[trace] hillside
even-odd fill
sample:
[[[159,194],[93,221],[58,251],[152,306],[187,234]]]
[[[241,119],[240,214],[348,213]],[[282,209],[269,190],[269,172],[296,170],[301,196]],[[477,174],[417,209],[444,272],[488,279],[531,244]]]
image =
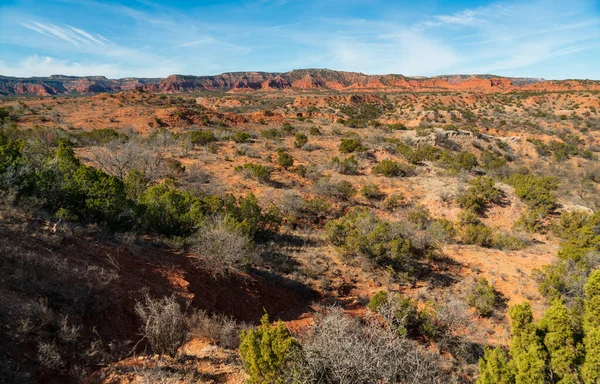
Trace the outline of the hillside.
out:
[[[94,94],[104,92],[112,93],[125,90],[138,89],[156,93],[198,92],[205,91],[225,91],[240,92],[260,90],[264,91],[281,90],[362,90],[395,91],[402,90],[418,92],[453,90],[492,92],[506,92],[520,90],[542,91],[547,90],[555,91],[574,90],[600,90],[600,83],[593,81],[576,80],[562,81],[546,81],[542,79],[524,78],[509,78],[490,75],[456,75],[412,78],[399,75],[366,75],[361,73],[337,71],[325,69],[304,69],[281,73],[253,72],[225,73],[213,76],[194,76],[172,75],[164,79],[138,78],[108,79],[102,76],[79,77],[55,75],[49,77],[19,78],[0,76],[0,95],[36,95],[41,96]]]
[[[581,383],[589,334],[593,301],[586,292],[600,263],[600,145],[600,96],[595,82],[499,78],[491,75],[408,78],[397,75],[375,76],[325,70],[302,70],[279,74],[247,72],[208,77],[172,76],[166,79],[121,79],[61,77],[38,79],[0,79],[5,90],[20,83],[26,93],[0,97],[0,288],[0,383],[242,383],[254,374],[249,346],[259,329],[291,349],[283,364],[266,372],[291,383],[320,383],[325,371],[328,383],[496,383],[497,377],[484,381],[491,365],[523,359],[514,332],[521,325],[539,354],[533,356],[552,382],[566,371],[557,369],[552,340],[555,322],[566,327],[570,373]],[[278,325],[258,327],[265,312]],[[560,323],[550,316],[567,311]],[[31,95],[34,85],[48,94]]]

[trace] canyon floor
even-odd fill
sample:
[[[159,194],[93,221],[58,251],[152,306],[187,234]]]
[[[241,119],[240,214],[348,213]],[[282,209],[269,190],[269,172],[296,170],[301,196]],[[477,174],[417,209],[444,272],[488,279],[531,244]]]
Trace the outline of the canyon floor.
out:
[[[165,183],[199,196],[232,194],[237,197],[253,194],[262,207],[276,207],[283,219],[278,230],[254,240],[259,260],[221,276],[205,271],[184,239],[160,235],[141,228],[120,232],[109,231],[100,223],[73,222],[42,211],[34,201],[16,206],[7,193],[2,193],[0,287],[4,341],[0,341],[3,373],[17,381],[62,382],[75,378],[94,383],[188,382],[241,383],[246,378],[238,352],[207,331],[192,332],[175,358],[150,354],[139,334],[140,321],[133,308],[146,297],[176,297],[188,313],[201,310],[207,318],[227,317],[243,328],[257,325],[266,311],[274,321],[280,319],[300,341],[320,313],[333,305],[358,318],[367,316],[369,299],[379,291],[397,292],[414,300],[422,308],[446,308],[457,300],[465,307],[463,324],[457,329],[479,352],[487,345],[509,345],[510,331],[507,307],[529,300],[535,317],[539,319],[549,303],[539,292],[536,271],[555,261],[563,239],[555,229],[564,212],[593,212],[599,208],[600,94],[595,90],[544,89],[533,84],[522,90],[445,89],[440,91],[299,89],[225,92],[217,91],[162,93],[151,88],[89,95],[9,96],[0,98],[4,132],[52,148],[57,138],[71,138],[75,155],[84,163],[124,179],[128,164],[142,158],[155,165],[154,183]],[[435,242],[437,257],[421,261],[426,267],[411,276],[391,272],[328,241],[326,223],[339,219],[358,206],[391,223],[409,223],[414,239]],[[95,358],[63,357],[69,364],[50,368],[40,365],[39,342],[17,335],[25,310],[41,302],[57,312],[69,305],[86,306],[77,318],[80,338],[76,346]],[[461,198],[469,190],[471,179],[490,176],[502,197],[482,211],[478,221],[493,233],[519,240],[519,249],[465,242]],[[526,170],[537,176],[557,177],[556,206],[532,232],[520,225],[529,205],[508,181],[510,174]],[[447,357],[448,369],[458,382],[474,382],[477,376],[477,359],[461,359],[442,349],[435,341],[416,338],[426,348]],[[486,278],[499,298],[491,316],[482,316],[466,302],[476,278]],[[411,155],[422,148],[436,148],[441,153],[474,155],[475,165],[461,168],[428,158],[414,160]],[[407,172],[390,177],[373,170],[385,160],[401,164]],[[330,188],[345,181],[355,191],[342,197]],[[248,164],[260,165],[269,171],[267,180],[255,175]],[[451,223],[454,230],[440,235],[439,223]],[[340,145],[353,140],[360,146],[350,151]],[[299,201],[322,204],[310,212]],[[292,164],[280,160],[284,152],[293,158]]]

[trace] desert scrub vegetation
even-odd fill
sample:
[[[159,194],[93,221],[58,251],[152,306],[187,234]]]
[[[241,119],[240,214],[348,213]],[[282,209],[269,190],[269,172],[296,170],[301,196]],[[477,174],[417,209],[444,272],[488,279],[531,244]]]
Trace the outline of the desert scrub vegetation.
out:
[[[376,184],[366,184],[368,185],[363,185],[360,190],[361,195],[367,199],[370,200],[379,200],[384,199],[385,195],[379,188]]]
[[[543,219],[557,207],[557,197],[555,192],[558,188],[559,182],[558,178],[551,176],[538,176],[528,173],[512,173],[505,181],[515,188],[515,194],[525,202],[528,208],[526,212],[520,218],[516,225],[530,232],[535,232],[541,228]]]
[[[40,209],[64,220],[86,223],[98,223],[120,231],[141,228],[167,236],[189,236],[199,228],[205,218],[220,214],[228,216],[246,233],[252,236],[264,230],[276,229],[282,220],[274,206],[264,211],[253,195],[237,198],[230,195],[200,197],[188,191],[179,189],[170,180],[154,185],[141,171],[133,170],[123,179],[106,173],[96,168],[81,164],[68,141],[59,138],[56,149],[40,152],[35,148],[30,148],[23,140],[10,138],[0,133],[0,186],[14,195],[17,202],[36,201]],[[259,174],[265,171],[260,167]],[[254,165],[249,167],[254,170]]]
[[[470,306],[476,309],[477,313],[481,316],[486,317],[491,315],[494,309],[498,304],[498,296],[492,285],[488,282],[487,278],[479,277],[470,285],[467,296],[467,301]]]
[[[415,342],[393,331],[393,325],[386,321],[383,326],[375,316],[370,316],[363,322],[344,313],[340,309],[332,308],[319,313],[314,325],[310,330],[307,338],[302,343],[302,350],[293,361],[288,382],[299,383],[362,383],[375,382],[388,384],[413,382],[428,383],[444,382],[448,378],[439,365],[438,357],[429,352]]]
[[[481,176],[473,179],[469,180],[469,186],[465,192],[457,199],[459,205],[463,208],[478,213],[482,213],[491,204],[499,203],[501,199],[502,195],[501,191],[496,188],[494,180],[489,177]]]
[[[559,162],[567,160],[571,157],[575,156],[579,156],[586,159],[592,159],[594,155],[590,150],[582,149],[581,145],[585,144],[584,140],[577,136],[572,134],[564,134],[560,135],[563,142],[553,140],[548,143],[546,143],[539,139],[529,138],[526,140],[535,146],[536,151],[539,156],[546,157],[552,155],[554,161]]]
[[[266,129],[261,131],[261,137],[266,138],[264,139],[276,140],[282,137],[283,135],[281,131],[275,128],[269,128],[271,129]]]
[[[523,303],[510,308],[509,313],[511,320],[511,339],[508,354],[498,346],[495,350],[488,349],[479,364],[480,376],[477,382],[482,384],[495,383],[544,383],[548,382],[573,383],[597,383],[600,379],[600,358],[598,360],[600,327],[599,317],[600,313],[600,269],[590,274],[583,286],[583,294],[580,298],[583,304],[581,311],[570,310],[561,299],[555,299],[538,322],[534,323],[530,303]]]
[[[178,348],[185,342],[188,335],[188,330],[185,317],[180,305],[173,296],[160,299],[153,299],[148,297],[142,302],[138,302],[134,308],[142,323],[141,333],[148,341],[153,353],[174,356],[177,352]]]
[[[305,226],[318,223],[326,218],[331,208],[330,204],[324,199],[320,197],[310,198],[304,198],[301,194],[291,191],[285,191],[280,207],[286,221],[291,224],[296,225]]]
[[[236,167],[234,171],[242,173],[248,177],[251,177],[258,181],[262,183],[266,183],[270,181],[271,175],[271,169],[267,166],[259,164],[253,163],[248,163]]]
[[[301,342],[293,338],[282,323],[270,325],[267,315],[264,316],[259,327],[242,333],[241,337],[240,352],[250,383],[325,383],[329,384],[375,382],[388,384],[410,382],[435,383],[447,379],[447,375],[439,366],[439,358],[416,343],[395,331],[393,323],[386,318],[383,325],[376,316],[370,316],[363,322],[344,313],[338,308],[325,308],[318,313],[315,323]]]
[[[200,228],[190,240],[190,249],[193,255],[203,269],[218,277],[224,277],[228,275],[233,271],[250,264],[255,257],[253,242],[247,234],[240,230],[239,225],[230,217],[218,217],[211,220]]]
[[[297,148],[303,148],[308,142],[308,137],[306,134],[302,133],[296,133],[294,136],[294,147]]]
[[[349,200],[355,195],[357,191],[355,187],[349,182],[345,180],[336,181],[332,181],[330,177],[323,177],[318,179],[314,186],[315,193],[320,194],[333,199],[344,202]]]
[[[342,153],[363,152],[367,149],[362,145],[362,140],[358,137],[351,137],[349,138],[343,138],[339,147],[339,151]]]
[[[290,333],[282,322],[277,323],[275,326],[271,326],[267,313],[261,318],[261,324],[258,328],[245,331],[240,336],[241,342],[239,348],[244,367],[248,375],[248,383],[260,384],[267,383],[285,383],[284,379],[295,355],[298,351],[300,346],[297,340],[292,337]]]
[[[468,307],[466,303],[452,295],[444,296],[436,300],[430,300],[421,306],[414,300],[396,292],[381,291],[372,296],[368,306],[369,310],[380,315],[388,325],[390,330],[400,337],[431,342],[435,342],[442,351],[447,352],[460,361],[477,361],[479,353],[468,341],[464,336],[464,332],[469,329],[466,313]]]
[[[217,138],[212,131],[202,130],[198,130],[200,131],[196,131],[190,132],[190,140],[192,144],[204,146],[204,145],[208,145],[210,143],[215,142],[218,140]]]
[[[242,131],[236,131],[235,133],[230,136],[230,139],[234,141],[236,143],[247,143],[251,141],[252,141],[252,137],[249,133]]]
[[[378,164],[372,168],[372,173],[379,175],[383,175],[387,177],[403,177],[414,176],[416,173],[416,169],[414,166],[398,162],[391,160],[383,160]]]
[[[462,170],[469,171],[473,170],[479,164],[475,155],[469,152],[459,152],[457,153],[446,150],[441,153],[439,159],[439,163],[441,166],[450,170],[453,172],[457,172]]]
[[[332,159],[332,166],[337,169],[339,173],[346,175],[357,175],[359,167],[358,159],[353,155],[347,157],[342,160],[340,160],[337,156]]]
[[[398,210],[398,209],[407,205],[407,201],[406,197],[402,194],[392,194],[385,199],[382,205],[385,210],[391,212]]]
[[[420,261],[424,259],[433,257],[438,254],[438,249],[431,241],[424,237],[418,239],[411,235],[410,229],[400,224],[380,219],[371,211],[365,208],[356,207],[351,209],[342,217],[336,220],[330,220],[325,227],[327,240],[338,248],[346,258],[361,257],[380,267],[389,268],[399,273],[403,273],[409,276],[414,274]]]
[[[534,272],[540,293],[550,301],[561,298],[570,306],[580,307],[583,294],[583,287],[590,273],[600,266],[600,237],[597,233],[597,229],[600,223],[600,211],[593,214],[577,211],[563,213],[560,220],[555,226],[555,232],[561,237],[562,241],[556,259],[550,264]]]
[[[396,139],[388,139],[391,143],[396,144],[396,149],[398,153],[407,161],[412,164],[416,165],[420,164],[424,161],[436,161],[441,157],[442,149],[435,147],[427,145],[420,146],[415,149],[414,150],[411,146]]]
[[[527,242],[521,238],[498,230],[494,230],[482,223],[478,215],[472,210],[462,210],[459,216],[459,231],[461,241],[465,244],[474,245],[510,251],[514,251],[523,249],[527,246]]]
[[[289,167],[293,166],[294,162],[294,158],[293,157],[287,150],[280,148],[277,152],[277,162],[279,166],[285,169],[289,168]]]

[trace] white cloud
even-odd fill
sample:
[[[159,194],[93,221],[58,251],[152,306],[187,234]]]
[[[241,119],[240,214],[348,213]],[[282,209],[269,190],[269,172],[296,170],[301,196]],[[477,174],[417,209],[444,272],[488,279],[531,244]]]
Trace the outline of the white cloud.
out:
[[[103,45],[105,44],[101,41],[97,39],[85,31],[81,29],[70,26],[67,26],[71,29],[80,35],[88,39],[88,41],[94,42],[101,45]]]
[[[295,68],[320,67],[369,73],[399,73],[407,75],[436,75],[446,73],[494,73],[517,76],[527,71],[532,75],[550,77],[577,77],[577,73],[563,63],[570,62],[588,78],[590,65],[579,65],[575,58],[582,57],[598,47],[600,39],[600,22],[592,0],[553,0],[551,6],[544,0],[527,1],[503,0],[484,6],[447,13],[395,18],[394,12],[378,17],[367,15],[359,19],[350,17],[354,12],[344,8],[340,9],[340,17],[335,19],[315,16],[308,12],[304,15],[290,14],[284,24],[272,22],[267,9],[265,17],[248,17],[249,8],[239,7],[245,12],[211,6],[181,9],[144,1],[142,6],[129,7],[92,0],[63,0],[75,4],[83,1],[90,12],[113,16],[119,22],[103,24],[98,30],[90,23],[84,28],[66,19],[45,20],[42,13],[32,14],[17,9],[0,16],[0,56],[13,73],[25,73],[16,62],[25,60],[20,52],[44,54],[53,58],[47,63],[43,62],[46,56],[32,56],[26,59],[36,61],[41,67],[28,66],[33,72],[96,73],[106,70],[108,76],[142,76],[154,70],[149,76],[161,76],[168,72],[202,74],[244,70],[262,70],[283,71]],[[307,9],[318,8],[320,4],[313,0],[306,2]],[[389,5],[393,12],[407,11],[401,7]],[[216,22],[211,12],[220,12],[221,18]],[[268,4],[270,0],[248,0],[243,4],[258,1]],[[11,45],[22,48],[11,52]],[[547,72],[536,73],[541,68]]]
[[[427,75],[436,74],[447,69],[460,62],[460,57],[449,47],[431,38],[425,36],[414,30],[406,29],[382,35],[374,42],[369,41],[358,42],[353,39],[335,39],[330,41],[331,53],[330,66],[334,68],[370,73],[370,74],[399,73],[409,75]]]
[[[51,24],[45,24],[36,21],[32,21],[28,23],[21,23],[22,26],[39,33],[45,36],[61,40],[69,43],[77,47],[79,47],[81,43],[86,44],[94,44],[105,45],[105,43],[91,35],[91,34],[82,29],[73,27],[68,25],[64,28]],[[97,35],[102,39],[108,42],[103,36]]]
[[[471,26],[476,25],[484,21],[478,18],[478,11],[468,9],[461,12],[455,14],[449,15],[438,15],[434,16],[435,21],[430,21],[426,23],[427,26],[431,26],[452,25],[450,24],[465,26]]]
[[[109,78],[134,77],[165,77],[173,73],[177,73],[179,68],[174,66],[166,66],[170,61],[159,63],[153,66],[139,67],[127,67],[119,63],[109,63],[77,62],[52,58],[47,56],[32,55],[15,64],[10,64],[0,61],[0,73],[7,76],[23,77],[42,76],[48,76],[56,74],[60,74],[76,76],[88,76],[99,75]]]
[[[530,68],[559,56],[572,55],[592,48],[600,37],[599,20],[590,16],[589,8],[592,2],[584,1],[578,2],[554,1],[550,6],[546,0],[531,2],[501,2],[448,15],[437,15],[421,25],[425,34],[460,36],[466,37],[460,40],[449,38],[445,39],[446,45],[451,45],[466,58],[464,62],[465,72],[489,73],[496,71],[506,71],[516,74],[525,68]],[[569,68],[556,68],[557,72],[565,71]]]

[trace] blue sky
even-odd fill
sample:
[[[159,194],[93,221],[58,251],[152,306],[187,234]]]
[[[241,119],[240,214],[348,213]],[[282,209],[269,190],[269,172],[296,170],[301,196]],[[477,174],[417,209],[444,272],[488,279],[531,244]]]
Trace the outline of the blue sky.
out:
[[[600,79],[600,2],[582,0],[560,1],[445,1],[311,0],[173,1],[167,2],[133,1],[64,0],[58,1],[0,0],[0,74],[13,76],[82,75],[104,75],[110,78],[131,77],[163,77],[173,74],[209,75],[232,71],[285,71],[301,68],[327,68],[375,74],[398,73],[410,76],[426,76],[461,73],[491,73],[506,76],[544,77],[550,79],[577,78]]]

